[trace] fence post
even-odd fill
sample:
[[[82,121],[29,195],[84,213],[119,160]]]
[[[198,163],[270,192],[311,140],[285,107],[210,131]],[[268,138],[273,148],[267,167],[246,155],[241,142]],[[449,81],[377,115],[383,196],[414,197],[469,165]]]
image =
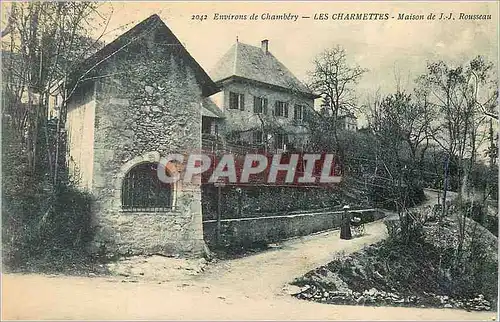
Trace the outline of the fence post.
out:
[[[221,189],[223,184],[221,183],[217,183],[213,184],[217,187],[217,206],[216,227],[216,240],[217,246],[221,246],[222,242],[221,237],[221,213],[222,193]]]

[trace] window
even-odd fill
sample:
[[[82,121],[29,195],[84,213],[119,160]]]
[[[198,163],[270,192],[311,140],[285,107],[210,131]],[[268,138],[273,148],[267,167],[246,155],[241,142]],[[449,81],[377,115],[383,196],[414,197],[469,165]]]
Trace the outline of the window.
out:
[[[202,120],[202,133],[205,134],[212,134],[212,120],[206,117],[203,117]]]
[[[275,149],[280,149],[285,150],[288,143],[288,135],[284,133],[276,133],[275,136],[274,143]]]
[[[280,101],[276,101],[274,107],[273,115],[275,116],[288,117],[288,103]]]
[[[261,131],[254,131],[253,134],[253,144],[257,145],[261,145],[263,142],[263,132]]]
[[[244,94],[234,93],[235,92],[230,92],[230,96],[229,107],[231,109],[238,109],[243,111],[244,109]]]
[[[255,114],[267,114],[268,106],[268,100],[267,98],[255,97],[254,95],[254,103],[253,110]]]
[[[304,120],[305,116],[305,106],[303,105],[295,105],[294,108],[294,120],[300,122],[301,122]]]
[[[126,211],[159,211],[172,209],[172,185],[159,180],[157,173],[157,168],[158,164],[154,163],[145,163],[136,166],[129,171],[125,177],[122,184],[122,209]]]

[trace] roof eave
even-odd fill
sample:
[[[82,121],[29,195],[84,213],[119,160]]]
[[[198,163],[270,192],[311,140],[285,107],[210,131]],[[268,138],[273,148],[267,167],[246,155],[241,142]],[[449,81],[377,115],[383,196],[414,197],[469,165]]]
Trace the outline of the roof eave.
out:
[[[133,39],[129,43],[138,41],[140,33],[144,32],[143,28],[147,25],[152,25],[156,28],[162,28],[164,32],[169,34],[173,38],[175,42],[179,44],[186,57],[201,79],[199,81],[202,91],[202,95],[207,97],[213,95],[221,90],[206,72],[191,55],[173,32],[157,14],[154,14],[149,17],[119,36],[110,43],[89,57],[88,57],[73,70],[69,75],[69,82],[72,86],[80,81],[78,77],[85,73],[92,74],[87,71],[82,73],[82,69],[87,69],[87,65],[91,63],[93,65],[91,68],[93,74],[96,67],[108,59],[98,59],[96,64],[92,63],[95,59],[109,51],[114,51],[118,47],[122,48],[128,45],[122,45],[121,43],[125,38],[137,33],[137,38]],[[115,54],[113,52],[110,56]]]
[[[215,82],[211,81],[212,84],[205,85],[205,84],[203,85],[202,90],[202,94],[204,97],[208,97],[221,91],[221,87],[216,84]]]
[[[232,75],[216,81],[215,83],[221,87],[226,83],[229,83],[235,81],[245,81],[259,85],[287,92],[304,96],[311,99],[316,99],[322,97],[316,94],[299,90],[296,90],[289,88],[277,85],[267,83],[252,79],[247,78],[240,76]]]

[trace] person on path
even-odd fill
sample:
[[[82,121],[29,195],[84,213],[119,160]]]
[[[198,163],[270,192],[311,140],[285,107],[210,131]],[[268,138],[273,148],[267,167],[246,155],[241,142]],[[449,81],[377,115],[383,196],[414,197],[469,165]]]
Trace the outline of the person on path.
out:
[[[340,238],[343,239],[348,240],[352,239],[352,235],[350,225],[351,217],[349,211],[350,207],[346,204],[343,208],[344,211],[341,218],[341,227]]]

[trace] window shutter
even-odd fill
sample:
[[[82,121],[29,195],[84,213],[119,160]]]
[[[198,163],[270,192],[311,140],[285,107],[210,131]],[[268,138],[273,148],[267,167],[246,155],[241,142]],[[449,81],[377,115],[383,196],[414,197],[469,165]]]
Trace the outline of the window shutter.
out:
[[[298,120],[298,105],[294,105],[294,120]]]
[[[268,100],[267,98],[263,98],[262,100],[263,104],[263,114],[267,115],[268,113]]]
[[[275,116],[277,115],[278,103],[278,101],[276,101],[274,105],[274,107],[272,111],[272,115]]]
[[[284,103],[283,105],[284,109],[284,114],[285,118],[288,118],[288,111],[289,107],[288,103]]]
[[[260,112],[259,109],[259,98],[254,96],[253,101],[253,112],[256,114]]]
[[[235,93],[231,92],[230,91],[229,98],[229,108],[232,109],[238,108],[237,107],[237,97]]]
[[[243,111],[244,111],[244,94],[240,94],[239,97],[240,103],[239,101],[240,105],[240,110]]]
[[[253,132],[253,144],[259,145],[257,144],[262,144],[263,140],[263,132],[258,130]]]

